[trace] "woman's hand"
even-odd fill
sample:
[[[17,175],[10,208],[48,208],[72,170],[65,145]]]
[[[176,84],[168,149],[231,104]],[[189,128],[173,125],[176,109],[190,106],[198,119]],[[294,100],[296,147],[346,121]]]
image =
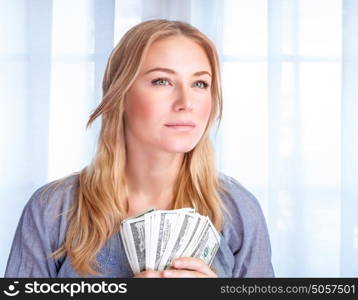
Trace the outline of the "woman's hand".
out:
[[[182,277],[186,278],[203,277],[211,277],[216,278],[217,276],[204,261],[198,258],[186,257],[182,257],[174,260],[171,268],[163,271],[157,271],[149,270],[145,271],[135,274],[134,278],[178,278]]]
[[[138,273],[134,274],[134,278],[162,278],[163,276],[163,271],[148,270]]]
[[[187,278],[192,277],[190,278],[197,277],[211,277],[216,278],[217,274],[213,272],[210,268],[202,259],[190,257],[182,257],[174,260],[172,264],[173,269],[168,269],[163,271],[163,276],[161,277],[168,278],[173,278],[173,277],[177,278],[182,277]]]

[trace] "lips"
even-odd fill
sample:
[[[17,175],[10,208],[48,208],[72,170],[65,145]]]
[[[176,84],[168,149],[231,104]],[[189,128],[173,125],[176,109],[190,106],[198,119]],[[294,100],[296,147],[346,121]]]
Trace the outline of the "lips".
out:
[[[196,124],[194,122],[190,121],[174,121],[166,124],[164,125],[168,128],[177,132],[191,132],[196,126]]]
[[[171,122],[164,125],[167,126],[186,126],[195,127],[196,125],[196,124],[190,121],[180,122],[181,121],[177,122]]]

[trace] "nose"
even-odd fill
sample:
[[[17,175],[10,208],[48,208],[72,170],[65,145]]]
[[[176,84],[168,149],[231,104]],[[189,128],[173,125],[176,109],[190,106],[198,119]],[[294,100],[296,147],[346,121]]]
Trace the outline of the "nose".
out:
[[[187,87],[182,84],[183,85],[177,86],[177,94],[176,96],[177,98],[175,102],[175,109],[176,111],[181,110],[186,110],[190,111],[193,109],[192,104],[192,97],[193,97],[190,92],[190,87]]]

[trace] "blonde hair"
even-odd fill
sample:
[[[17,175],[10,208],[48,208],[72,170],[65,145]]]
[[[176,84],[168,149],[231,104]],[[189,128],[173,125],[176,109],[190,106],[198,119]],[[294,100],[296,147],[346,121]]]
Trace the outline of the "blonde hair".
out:
[[[187,207],[194,207],[200,214],[209,216],[215,227],[220,231],[223,225],[223,214],[224,206],[218,192],[223,189],[219,183],[218,175],[215,168],[214,152],[210,137],[210,129],[217,115],[220,124],[222,112],[222,97],[219,60],[215,45],[199,30],[187,23],[162,19],[142,22],[130,29],[122,38],[109,57],[103,80],[103,100],[90,116],[86,128],[88,128],[95,119],[101,115],[102,119],[97,151],[91,163],[79,172],[79,187],[75,201],[69,213],[69,222],[65,240],[62,246],[51,255],[56,258],[67,254],[70,258],[74,269],[83,276],[89,274],[99,275],[92,267],[99,266],[96,260],[96,255],[110,237],[119,232],[121,222],[126,215],[128,207],[127,201],[128,193],[125,173],[126,155],[126,147],[124,135],[123,106],[126,93],[137,76],[144,57],[150,46],[155,41],[173,36],[184,36],[198,43],[205,51],[212,69],[212,83],[211,87],[212,103],[212,108],[206,129],[197,145],[189,152],[185,153],[174,188],[174,196],[172,209]]]

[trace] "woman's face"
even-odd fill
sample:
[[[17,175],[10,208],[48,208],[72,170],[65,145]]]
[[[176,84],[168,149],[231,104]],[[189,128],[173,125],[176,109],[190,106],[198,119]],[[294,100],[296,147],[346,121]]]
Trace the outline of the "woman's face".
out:
[[[185,37],[170,37],[153,43],[148,50],[138,76],[126,95],[125,108],[126,135],[127,143],[145,150],[152,149],[175,153],[183,153],[192,150],[198,142],[203,134],[208,121],[211,109],[211,76],[212,72],[209,61],[203,49],[195,42]],[[195,126],[170,126],[181,123],[191,123]]]

